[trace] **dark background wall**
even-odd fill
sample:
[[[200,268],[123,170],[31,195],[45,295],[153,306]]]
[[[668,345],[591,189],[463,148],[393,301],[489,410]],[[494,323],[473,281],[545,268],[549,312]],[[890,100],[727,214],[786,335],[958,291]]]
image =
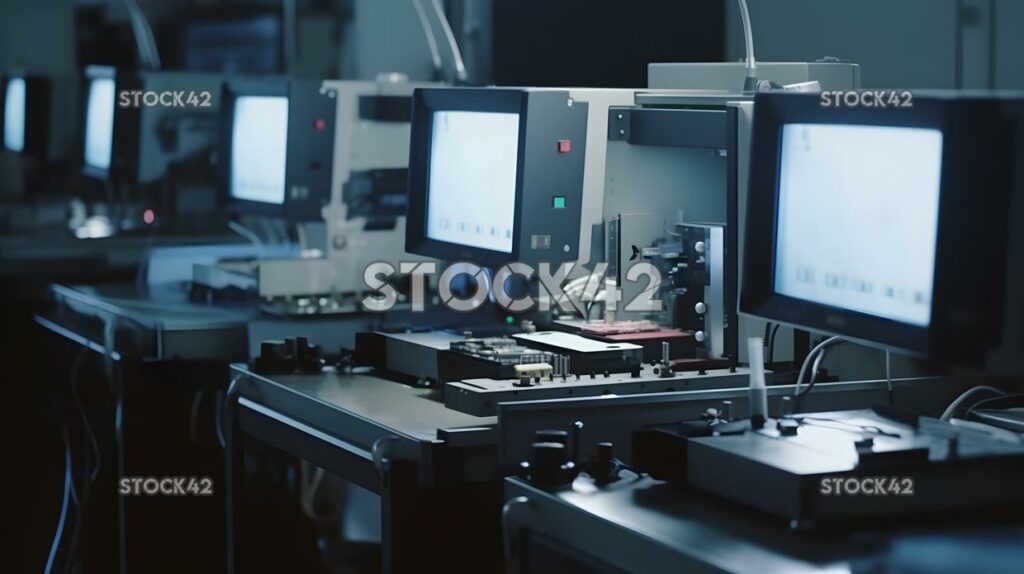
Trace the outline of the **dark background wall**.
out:
[[[702,0],[666,2],[662,0],[634,0],[627,2],[616,0],[496,0],[494,5],[493,54],[494,82],[501,85],[632,87],[646,87],[646,65],[651,62],[674,62],[721,61],[724,56],[725,39],[724,28],[725,3]]]

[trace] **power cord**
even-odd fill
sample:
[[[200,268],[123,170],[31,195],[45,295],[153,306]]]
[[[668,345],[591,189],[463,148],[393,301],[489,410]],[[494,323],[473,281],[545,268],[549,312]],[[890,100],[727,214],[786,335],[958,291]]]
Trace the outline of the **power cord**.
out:
[[[992,397],[978,402],[973,405],[965,412],[964,419],[969,420],[974,411],[983,405],[989,404],[1005,400],[1024,398],[1024,393],[1016,393],[1014,394],[1006,394],[1002,396]]]
[[[821,342],[810,351],[805,358],[797,377],[796,383],[796,387],[793,394],[794,398],[801,397],[807,394],[813,387],[815,376],[813,371],[811,374],[811,383],[804,389],[803,382],[807,374],[807,370],[814,364],[815,372],[821,361],[817,359],[818,354],[829,347],[845,341],[841,337],[833,336]]]
[[[64,448],[65,467],[64,480],[64,485],[61,508],[57,526],[44,570],[45,574],[52,573],[58,550],[63,537],[71,495],[73,481],[72,476],[71,448],[67,428],[62,425],[62,436]]]
[[[943,412],[939,418],[943,421],[949,421],[956,413],[959,408],[969,399],[973,396],[981,392],[988,392],[993,393],[999,396],[1006,396],[1005,392],[993,387],[985,385],[980,385],[969,389],[964,392],[953,401]]]

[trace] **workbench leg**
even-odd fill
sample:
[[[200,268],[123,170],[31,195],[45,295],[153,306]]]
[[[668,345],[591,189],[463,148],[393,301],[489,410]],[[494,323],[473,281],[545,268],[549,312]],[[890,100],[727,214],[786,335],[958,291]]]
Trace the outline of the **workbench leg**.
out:
[[[225,483],[224,488],[226,513],[225,520],[226,533],[225,540],[227,556],[227,574],[233,574],[236,570],[238,553],[236,547],[236,498],[241,488],[241,483],[243,479],[242,470],[242,456],[240,434],[237,429],[238,379],[233,379],[230,384],[225,394],[222,417],[222,431],[224,440],[225,472]]]

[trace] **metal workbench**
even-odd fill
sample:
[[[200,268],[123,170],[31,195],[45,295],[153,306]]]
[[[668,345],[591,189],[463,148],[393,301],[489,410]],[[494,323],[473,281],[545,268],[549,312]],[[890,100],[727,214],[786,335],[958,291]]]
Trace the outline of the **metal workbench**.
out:
[[[380,495],[382,514],[382,564],[385,572],[425,571],[478,572],[500,568],[498,521],[501,498],[501,483],[496,458],[495,417],[477,417],[446,409],[436,390],[413,387],[368,374],[339,373],[330,368],[321,374],[262,376],[241,365],[234,365],[225,414],[227,473],[229,571],[239,570],[247,544],[237,517],[234,484],[241,471],[241,443],[250,436],[299,457]],[[468,541],[453,553],[452,538]]]
[[[45,384],[57,401],[69,403],[68,383],[92,396],[79,415],[89,420],[103,464],[95,481],[93,501],[84,515],[84,529],[114,533],[115,542],[101,552],[96,545],[79,546],[81,564],[88,569],[122,572],[166,567],[223,569],[224,521],[207,519],[211,516],[220,517],[224,502],[220,491],[211,497],[128,497],[116,495],[119,478],[137,476],[185,476],[210,477],[216,486],[223,482],[223,460],[214,425],[226,390],[228,363],[247,358],[247,322],[256,312],[247,307],[222,308],[190,302],[183,290],[149,290],[130,283],[93,286],[51,286],[52,310],[36,317],[53,363]]]
[[[507,479],[503,514],[508,574],[560,572],[643,573],[671,572],[753,574],[940,572],[1017,572],[1024,557],[1024,548],[1018,543],[1024,533],[1024,522],[993,527],[967,524],[967,517],[958,518],[955,524],[898,527],[879,520],[876,529],[822,534],[789,531],[785,522],[698,491],[688,491],[651,478],[638,478],[628,471],[622,479],[601,489],[585,478],[578,479],[571,488],[543,489],[520,479]]]

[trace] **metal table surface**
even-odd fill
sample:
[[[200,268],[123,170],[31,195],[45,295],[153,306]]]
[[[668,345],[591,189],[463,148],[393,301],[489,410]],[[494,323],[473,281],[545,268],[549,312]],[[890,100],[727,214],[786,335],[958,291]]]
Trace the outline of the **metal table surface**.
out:
[[[64,262],[71,265],[83,264],[117,266],[127,265],[136,266],[147,251],[155,247],[170,246],[214,245],[228,243],[234,244],[242,241],[235,233],[214,233],[192,234],[159,233],[116,235],[107,238],[81,239],[71,236],[64,230],[49,231],[32,234],[0,235],[0,259],[7,267],[3,273],[29,269],[33,266],[50,262]]]
[[[238,305],[227,307],[190,302],[185,292],[167,289],[153,290],[138,287],[133,284],[113,284],[96,286],[74,286],[52,285],[51,293],[57,305],[55,315],[37,317],[36,322],[48,329],[100,352],[109,354],[116,360],[127,351],[148,359],[185,359],[234,361],[247,357],[247,323],[259,313],[255,306]],[[130,338],[115,338],[116,330],[128,330],[135,335]],[[117,347],[131,342],[131,349]]]
[[[237,399],[239,424],[244,432],[260,433],[260,422],[280,423],[307,435],[301,438],[330,442],[344,451],[371,463],[376,453],[378,463],[385,454],[392,459],[414,460],[420,463],[421,479],[426,484],[434,481],[441,449],[486,450],[481,456],[463,456],[460,461],[465,479],[496,479],[497,417],[477,417],[446,408],[438,390],[409,386],[370,374],[347,374],[329,368],[319,374],[259,375],[243,364],[232,365],[233,382],[229,395]],[[283,444],[279,448],[288,450],[291,445]]]
[[[791,531],[782,521],[707,494],[684,490],[656,479],[627,477],[605,488],[597,488],[587,479],[578,479],[572,488],[547,490],[513,477],[505,480],[506,505],[503,514],[506,554],[510,559],[509,572],[520,572],[525,531],[549,539],[618,572],[716,572],[770,574],[877,572],[905,571],[895,566],[917,560],[911,571],[918,572],[921,542],[929,537],[947,537],[951,543],[971,541],[972,530],[939,526],[898,531],[880,520],[876,531],[856,530],[825,535]],[[988,536],[1020,537],[1024,532],[1024,525],[974,529]],[[1024,553],[1018,544],[1016,565]],[[991,567],[1006,563],[1004,554]]]

